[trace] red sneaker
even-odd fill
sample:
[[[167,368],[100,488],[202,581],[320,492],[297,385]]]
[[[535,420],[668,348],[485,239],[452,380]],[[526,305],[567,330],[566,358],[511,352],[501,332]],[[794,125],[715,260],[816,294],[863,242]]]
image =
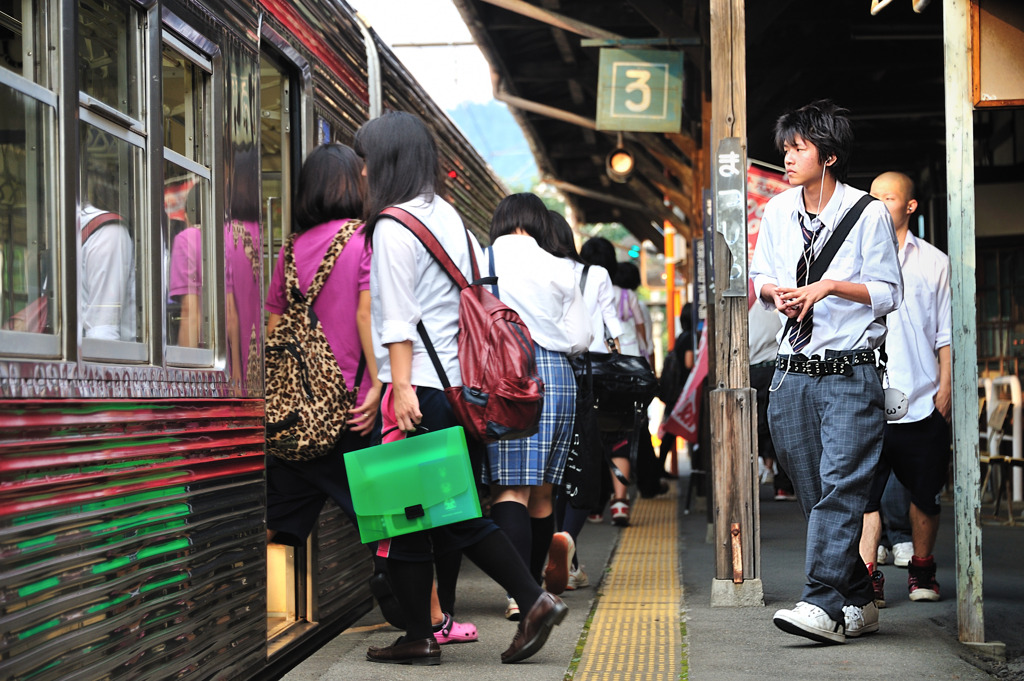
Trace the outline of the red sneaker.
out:
[[[873,599],[876,607],[880,609],[886,606],[884,591],[885,578],[882,572],[875,568],[875,563],[868,563],[866,566],[870,575],[874,592]]]
[[[908,586],[910,601],[938,601],[940,597],[939,586],[935,578],[936,572],[936,566],[932,554],[922,559],[915,555],[911,558],[908,568]]]
[[[610,509],[611,513],[611,517],[613,524],[622,527],[628,526],[630,521],[630,507],[628,499],[614,499],[611,504]]]

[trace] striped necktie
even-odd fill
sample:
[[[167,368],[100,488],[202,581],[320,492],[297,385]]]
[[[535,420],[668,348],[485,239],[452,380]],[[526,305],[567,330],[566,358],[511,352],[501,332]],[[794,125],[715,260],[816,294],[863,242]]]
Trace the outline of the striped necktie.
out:
[[[797,287],[808,284],[808,270],[814,259],[813,245],[816,232],[806,227],[804,223],[804,218],[802,214],[797,214],[803,239],[803,250],[796,269],[796,283]],[[813,305],[806,312],[802,321],[793,325],[789,333],[790,344],[795,354],[799,353],[809,342],[813,328]]]

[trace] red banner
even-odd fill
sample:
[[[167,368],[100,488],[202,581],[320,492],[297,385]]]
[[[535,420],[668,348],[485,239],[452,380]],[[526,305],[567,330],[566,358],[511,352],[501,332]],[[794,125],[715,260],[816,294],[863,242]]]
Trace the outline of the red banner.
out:
[[[694,443],[698,442],[701,401],[701,386],[708,372],[707,329],[705,325],[695,356],[695,367],[691,372],[676,403],[663,425],[663,431],[682,437],[688,441]]]
[[[789,184],[786,180],[784,175],[749,164],[747,182],[748,238],[748,263],[752,258],[758,235],[761,219],[765,206],[770,198],[790,188]]]

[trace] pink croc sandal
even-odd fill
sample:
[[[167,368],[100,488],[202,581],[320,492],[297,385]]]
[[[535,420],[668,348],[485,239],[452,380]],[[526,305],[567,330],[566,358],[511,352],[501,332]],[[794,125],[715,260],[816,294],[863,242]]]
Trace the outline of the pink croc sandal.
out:
[[[434,636],[439,645],[458,643],[474,642],[478,640],[478,635],[477,628],[471,623],[461,623],[457,622],[448,614],[444,612],[444,620],[439,630],[434,632]]]

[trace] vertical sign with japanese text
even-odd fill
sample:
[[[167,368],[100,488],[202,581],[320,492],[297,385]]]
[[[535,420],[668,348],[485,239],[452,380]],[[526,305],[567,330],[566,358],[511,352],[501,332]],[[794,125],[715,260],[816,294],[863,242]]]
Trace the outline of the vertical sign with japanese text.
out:
[[[728,282],[722,282],[722,295],[732,297],[747,297],[747,246],[746,229],[747,215],[746,192],[746,164],[741,138],[728,136],[720,141],[714,162],[714,200],[715,230],[724,240],[730,256]]]

